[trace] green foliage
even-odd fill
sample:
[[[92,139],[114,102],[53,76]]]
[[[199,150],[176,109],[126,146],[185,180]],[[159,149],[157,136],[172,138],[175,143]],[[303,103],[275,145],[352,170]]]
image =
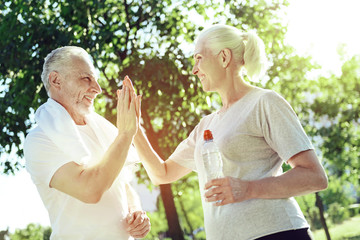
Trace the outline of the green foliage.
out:
[[[99,70],[100,78],[99,82],[103,89],[103,93],[95,103],[96,110],[114,123],[115,91],[121,84],[121,80],[126,75],[130,76],[139,94],[143,95],[142,109],[143,125],[151,143],[159,154],[165,159],[172,153],[181,140],[187,137],[202,116],[209,113],[219,103],[217,95],[206,94],[202,92],[200,83],[191,73],[193,61],[191,49],[196,33],[203,27],[195,25],[193,16],[209,19],[208,12],[212,11],[216,17],[213,22],[227,22],[241,28],[240,22],[252,27],[259,27],[259,34],[271,42],[270,54],[275,56],[283,50],[282,39],[285,32],[276,13],[281,9],[283,1],[255,1],[249,6],[245,3],[240,5],[235,1],[227,1],[225,6],[211,1],[200,3],[196,1],[121,1],[67,1],[23,1],[4,2],[1,6],[0,22],[7,22],[0,27],[0,84],[6,86],[0,90],[1,125],[0,150],[1,154],[16,151],[17,155],[23,156],[21,141],[33,124],[32,114],[47,98],[40,79],[43,59],[51,50],[64,45],[77,45],[83,47],[93,56],[95,65]],[[193,193],[194,203],[185,201],[190,188],[197,190],[194,177],[190,175],[174,185],[175,191],[184,193],[181,197],[176,195],[175,200],[178,207],[182,206],[185,210],[200,206],[200,196]],[[200,227],[202,220],[201,208],[197,208],[194,215],[190,214],[181,223],[187,233]],[[18,160],[8,157],[1,165],[5,173],[15,171],[19,164]],[[149,182],[143,169],[138,173],[139,181]],[[228,11],[224,12],[227,5]]]
[[[22,164],[13,154],[23,157],[22,140],[33,124],[33,112],[48,98],[40,80],[44,57],[52,50],[60,46],[69,45],[79,45],[91,54],[100,76],[99,81],[104,91],[94,104],[98,113],[115,123],[115,90],[121,86],[121,80],[126,75],[130,76],[139,94],[143,95],[142,109],[143,125],[151,143],[164,160],[172,153],[177,145],[186,137],[203,116],[219,106],[219,97],[215,94],[206,94],[202,91],[200,82],[191,73],[193,62],[191,48],[196,35],[202,27],[195,24],[200,19],[206,19],[212,23],[226,23],[244,30],[255,29],[264,42],[270,63],[269,74],[256,85],[277,91],[289,101],[298,115],[306,131],[310,135],[330,177],[329,189],[321,193],[326,206],[337,201],[343,206],[351,201],[348,194],[341,195],[342,185],[351,185],[359,193],[360,140],[359,117],[360,89],[359,72],[360,56],[355,56],[344,63],[341,76],[334,75],[314,77],[313,70],[319,67],[306,56],[298,56],[291,47],[283,43],[286,30],[281,18],[286,11],[287,1],[276,1],[256,0],[248,1],[226,0],[224,4],[213,1],[137,1],[96,0],[92,1],[47,0],[31,1],[18,0],[14,1],[0,1],[0,23],[0,38],[0,125],[2,133],[0,137],[1,171],[5,173],[15,172]],[[196,176],[192,173],[174,184],[175,201],[184,231],[188,235],[202,226],[202,216]],[[155,239],[159,232],[166,232],[165,215],[159,201],[159,212],[152,214],[153,228],[151,236]],[[305,201],[309,205],[302,209],[315,220],[314,201]],[[150,184],[145,172],[142,168],[138,173],[139,181]],[[204,239],[201,230],[195,238]]]
[[[312,205],[308,211],[308,217],[309,223],[311,227],[312,231],[313,230],[321,229],[322,227],[322,226],[321,222],[318,208]]]
[[[321,225],[319,210],[315,205],[315,201],[316,201],[314,193],[302,196],[296,197],[296,199],[305,217],[309,223],[310,225],[312,230],[314,230],[322,228],[322,223]]]
[[[150,217],[151,226],[151,230],[147,236],[146,235],[146,239],[150,239],[157,240],[159,239],[159,236],[165,236],[168,229],[168,227],[166,223],[163,221],[166,219],[164,207],[162,200],[157,202],[157,207],[158,211],[152,213],[148,213],[149,219]]]
[[[356,216],[352,218],[347,220],[340,224],[335,225],[330,228],[331,239],[334,240],[359,240],[360,238],[360,230],[359,225],[360,227],[360,216]],[[325,240],[327,239],[323,230],[318,230],[313,232],[315,240]]]
[[[172,188],[174,196],[175,203],[178,214],[181,216],[180,223],[185,235],[191,239],[206,239],[205,233],[203,227],[203,213],[202,208],[199,188],[196,173],[192,173],[185,178],[180,179],[177,183],[172,184]],[[152,213],[148,213],[151,223],[151,230],[145,239],[150,239],[155,240],[167,236],[168,226],[164,223],[164,219],[166,219],[163,202],[159,200],[157,204],[158,211]]]
[[[333,74],[327,77],[320,77],[317,81],[315,87],[317,89],[314,93],[316,97],[308,109],[309,115],[307,129],[318,141],[318,146],[321,151],[321,157],[328,173],[329,177],[329,188],[321,193],[324,203],[328,207],[334,203],[339,203],[343,208],[352,203],[358,198],[360,178],[359,165],[360,167],[360,132],[359,123],[360,103],[359,105],[360,89],[359,85],[360,75],[358,68],[360,61],[360,56],[355,56],[343,63],[341,76],[337,76]]]
[[[1,153],[10,153],[15,149],[18,155],[22,156],[21,140],[31,126],[31,122],[27,120],[32,109],[36,109],[47,97],[40,80],[43,59],[51,50],[64,45],[78,45],[83,47],[93,56],[95,65],[99,68],[101,77],[100,84],[105,87],[102,98],[96,106],[105,116],[113,119],[113,114],[115,90],[119,87],[120,80],[127,74],[136,79],[137,86],[143,86],[146,91],[144,95],[144,103],[151,95],[157,95],[158,86],[169,80],[182,84],[172,84],[173,95],[166,95],[171,98],[181,89],[189,90],[191,82],[187,80],[186,75],[178,77],[182,71],[188,72],[190,65],[188,60],[178,48],[181,40],[174,37],[179,34],[178,29],[188,29],[187,38],[192,38],[195,27],[184,18],[180,18],[177,8],[171,7],[171,1],[164,1],[160,4],[156,1],[147,1],[143,3],[136,1],[124,1],[122,5],[115,1],[12,1],[1,5],[0,21],[8,24],[1,24],[0,77],[0,84],[6,86],[1,92],[1,114],[1,129],[4,133],[0,139]],[[2,165],[5,172],[13,171],[17,162],[9,158]],[[153,111],[154,102],[162,100],[152,97],[153,101],[147,101],[150,106],[149,111]],[[175,66],[175,61],[184,65],[182,69]],[[175,107],[180,106],[181,97],[177,100]],[[180,124],[184,122],[184,117],[179,117]],[[194,94],[196,89],[187,91]],[[153,88],[148,88],[151,81]],[[168,101],[163,103],[171,106]],[[139,75],[132,74],[136,71]]]
[[[356,191],[353,185],[338,178],[334,176],[330,175],[329,178],[329,184],[328,189],[319,193],[323,201],[326,211],[326,215],[329,220],[334,224],[338,224],[349,218],[351,213],[348,207],[352,205],[352,203],[356,202],[355,195],[356,197]],[[319,210],[314,206],[315,200],[315,194],[310,194],[308,195],[296,197],[296,199],[305,217],[309,221],[312,230],[316,230],[322,228],[320,219]],[[356,209],[351,212],[356,212]]]
[[[360,95],[360,73],[358,69],[360,62],[360,56],[355,56],[343,64],[341,76],[331,75],[328,77],[320,77],[317,81],[316,87],[317,95],[309,110],[314,113],[313,119],[321,124],[314,126],[313,133],[321,136],[323,140],[322,147],[322,152],[325,159],[329,160],[328,167],[330,174],[353,183],[359,182],[359,166],[360,153],[359,148],[360,139],[359,135],[360,131],[359,126],[360,103],[359,99]]]
[[[180,223],[185,234],[192,237],[191,239],[206,239],[205,233],[203,227],[203,213],[200,192],[199,188],[197,175],[195,173],[191,173],[187,178],[180,179],[176,184],[173,184],[173,191],[175,203],[177,210],[183,217]]]
[[[40,225],[31,223],[27,225],[28,226],[24,229],[16,229],[15,232],[16,233],[10,234],[10,239],[13,240],[49,240],[50,238],[51,232],[51,228],[49,227],[44,227]]]
[[[356,204],[352,204],[348,206],[348,210],[349,210],[350,217],[353,217],[360,214],[360,204],[358,203]]]
[[[328,214],[329,218],[331,219],[332,223],[337,224],[341,223],[345,220],[349,218],[349,212],[347,208],[340,205],[340,204],[336,202],[329,205]]]
[[[355,202],[356,201],[355,196],[356,193],[354,191],[351,184],[347,182],[344,182],[343,180],[332,175],[329,176],[329,181],[330,183],[326,191],[321,192],[321,195],[326,206],[329,206],[334,203],[338,203],[342,205],[341,206],[345,207]]]

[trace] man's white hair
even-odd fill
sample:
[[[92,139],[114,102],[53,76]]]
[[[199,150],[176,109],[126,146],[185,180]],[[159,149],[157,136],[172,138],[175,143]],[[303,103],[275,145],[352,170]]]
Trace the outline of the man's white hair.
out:
[[[68,65],[71,61],[73,56],[78,56],[82,57],[86,60],[88,60],[92,63],[92,59],[91,57],[83,48],[75,46],[66,46],[55,49],[46,56],[45,61],[43,66],[43,70],[41,75],[41,79],[47,92],[48,96],[50,96],[50,92],[49,91],[50,87],[49,78],[49,74],[54,71],[59,72],[63,69],[63,67]]]

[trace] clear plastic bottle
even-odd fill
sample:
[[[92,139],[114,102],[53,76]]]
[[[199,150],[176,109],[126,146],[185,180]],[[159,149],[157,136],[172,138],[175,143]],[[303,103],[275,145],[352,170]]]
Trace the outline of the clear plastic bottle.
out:
[[[206,173],[206,180],[209,181],[212,179],[219,178],[223,177],[223,163],[220,151],[213,140],[213,138],[212,134],[210,130],[205,130],[204,133],[204,143],[202,149],[202,156]]]

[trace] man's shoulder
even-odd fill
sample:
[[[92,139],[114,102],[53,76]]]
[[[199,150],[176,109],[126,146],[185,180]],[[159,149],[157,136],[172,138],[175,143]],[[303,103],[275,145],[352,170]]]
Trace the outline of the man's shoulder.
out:
[[[33,145],[39,143],[49,142],[50,140],[46,135],[42,129],[38,126],[35,127],[29,131],[25,138],[24,145],[25,148],[30,145]]]
[[[37,126],[33,128],[28,132],[27,136],[26,134],[25,142],[28,139],[30,139],[38,137],[43,137],[47,136],[45,135],[43,130],[38,126]]]

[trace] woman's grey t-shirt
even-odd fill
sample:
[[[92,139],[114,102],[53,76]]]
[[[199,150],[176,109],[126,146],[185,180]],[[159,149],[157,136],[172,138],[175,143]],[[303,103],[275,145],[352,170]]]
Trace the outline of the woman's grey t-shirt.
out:
[[[223,175],[239,178],[243,180],[254,180],[282,174],[282,164],[298,153],[313,148],[294,111],[286,100],[273,91],[256,87],[235,103],[224,113],[217,112],[204,117],[191,133],[188,138],[183,141],[169,158],[186,167],[198,173],[199,183],[202,199],[206,235],[208,240],[229,239],[245,240],[252,239],[271,234],[276,232],[309,227],[297,203],[294,198],[282,199],[254,199],[242,202],[219,206],[204,201],[205,173],[201,153],[203,142],[203,131],[209,129],[213,132],[214,140],[222,153],[223,161]]]

